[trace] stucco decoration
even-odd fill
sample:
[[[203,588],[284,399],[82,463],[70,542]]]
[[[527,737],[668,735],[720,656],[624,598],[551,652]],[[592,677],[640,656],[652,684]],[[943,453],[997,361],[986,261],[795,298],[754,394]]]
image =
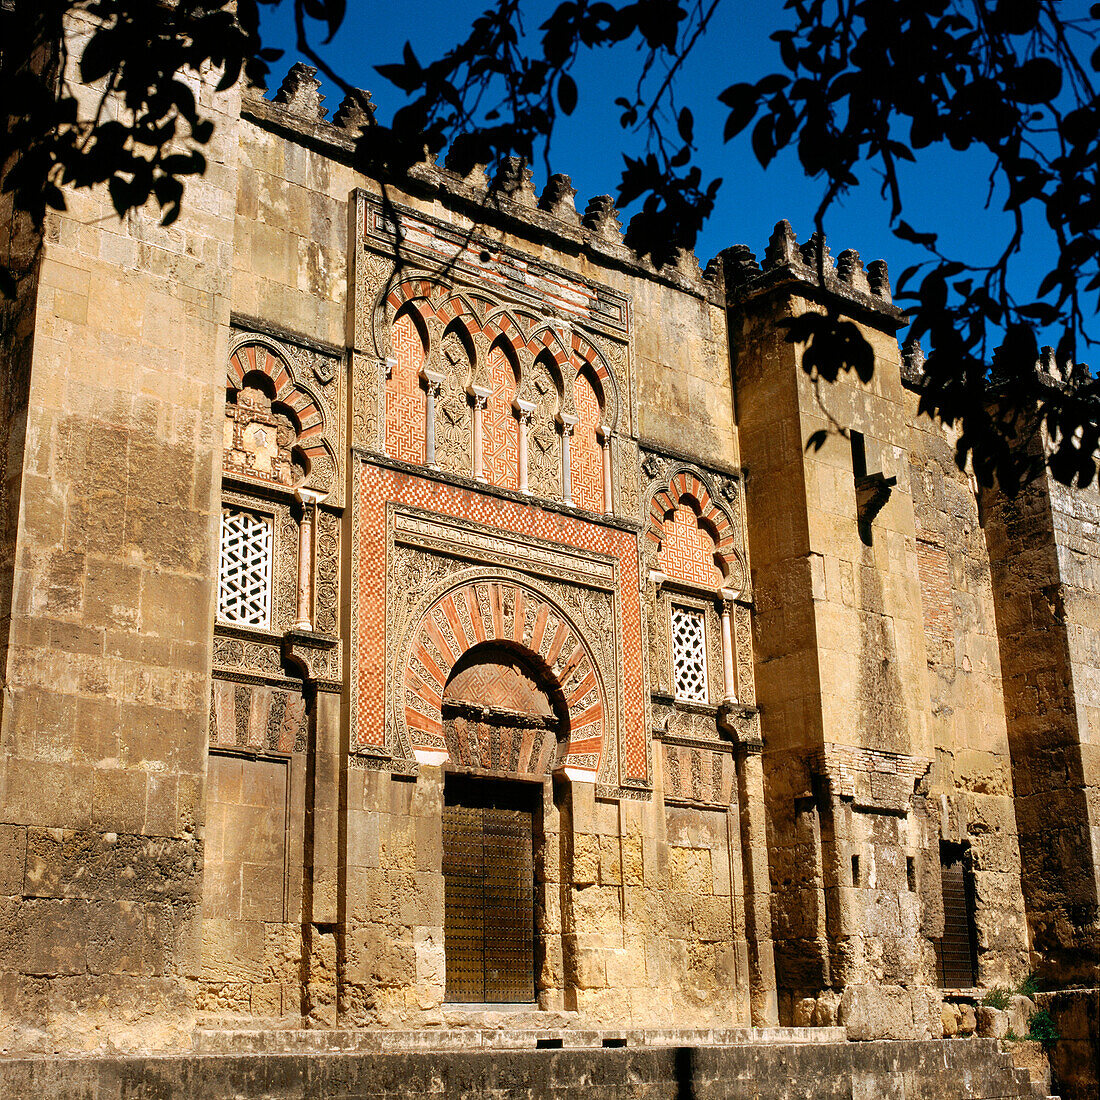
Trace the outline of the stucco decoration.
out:
[[[227,402],[225,472],[234,476],[292,488],[304,485],[330,494],[331,504],[342,504],[343,485],[339,456],[343,451],[344,430],[340,413],[343,402],[343,375],[335,356],[280,341],[269,335],[239,330],[231,340],[225,383],[232,399]],[[237,395],[250,394],[253,388],[244,383],[249,374],[265,388],[264,409],[237,408]]]

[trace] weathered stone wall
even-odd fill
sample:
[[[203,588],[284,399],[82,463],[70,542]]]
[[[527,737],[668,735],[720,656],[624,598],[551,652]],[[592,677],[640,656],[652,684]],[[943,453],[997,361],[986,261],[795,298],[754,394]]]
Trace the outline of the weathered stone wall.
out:
[[[1035,962],[1045,981],[1057,983],[1093,982],[1100,957],[1096,797],[1095,746],[1091,744],[1096,712],[1096,595],[1087,588],[1096,581],[1100,548],[1096,536],[1097,507],[1093,488],[1082,492],[1061,488],[1044,473],[1013,498],[985,493],[986,535],[992,571],[1022,867],[1022,879]]]
[[[0,1025],[5,1046],[52,1049],[180,1041],[191,1020],[189,983],[197,977],[205,766],[222,385],[229,317],[238,95],[196,82],[196,94],[218,124],[205,177],[189,185],[184,213],[172,227],[160,228],[156,208],[137,210],[120,224],[105,193],[71,193],[66,212],[49,217],[37,283],[25,452],[9,451],[8,485],[20,485],[21,511],[15,543],[0,760],[0,802],[5,890]],[[73,24],[74,57],[83,29]]]
[[[544,785],[536,837],[536,983],[539,1008],[549,1013],[574,1012],[590,1026],[671,1026],[687,1020],[714,1023],[749,1022],[749,988],[737,836],[725,814],[680,808],[662,814],[659,803],[625,799],[620,802],[596,800],[592,784],[559,782]],[[340,1013],[343,1023],[355,1026],[438,1026],[444,1022],[443,996],[445,979],[442,844],[443,775],[439,769],[423,768],[415,781],[371,769],[349,768],[348,931],[342,974]]]
[[[600,1094],[624,1098],[716,1100],[746,1091],[763,1100],[784,1100],[796,1096],[903,1095],[914,1100],[1034,1100],[1028,1072],[1012,1068],[1011,1059],[989,1039],[933,1042],[789,1045],[687,1046],[642,1049],[528,1050],[375,1054],[334,1054],[165,1056],[153,1059],[18,1060],[0,1067],[0,1085],[12,1096],[39,1096],[47,1100],[71,1100],[91,1094],[109,1100],[140,1094],[173,1096],[183,1100],[225,1100],[245,1094],[252,1100],[298,1100],[334,1094],[352,1100],[420,1096],[528,1098],[561,1097],[566,1100]]]
[[[197,1009],[207,1017],[224,1018],[238,1015],[298,1019],[303,1013],[301,910],[304,825],[305,767],[301,754],[285,759],[264,759],[212,754],[208,762],[203,892],[203,955]]]
[[[1091,974],[1096,914],[1093,763],[1086,733],[1100,722],[1097,501],[1043,486],[980,512],[952,462],[950,434],[917,421],[902,383],[886,274],[846,252],[838,265],[780,223],[761,268],[736,249],[702,276],[692,256],[656,273],[630,254],[606,197],[577,210],[565,176],[536,196],[529,173],[510,165],[492,182],[425,163],[386,189],[352,170],[356,121],[346,104],[329,124],[310,71],[296,66],[274,99],[199,89],[219,123],[207,174],[189,186],[182,218],[166,230],[147,209],[117,224],[103,195],[82,193],[19,246],[41,251],[7,314],[3,555],[11,557],[0,761],[0,1045],[31,1050],[184,1045],[193,1020],[420,1028],[447,1023],[442,818],[448,752],[441,702],[459,659],[486,640],[532,659],[568,733],[545,757],[535,840],[538,1009],[592,1025],[843,1024],[851,1038],[929,1038],[943,1034],[932,942],[942,931],[939,841],[969,843],[977,894],[981,980],[1009,982],[1021,976],[1026,950],[1009,746],[1032,926],[1042,954],[1061,977]],[[781,323],[832,304],[856,319],[876,358],[874,380],[814,385]],[[251,621],[215,612],[221,507],[269,532],[267,606]],[[516,353],[507,407],[486,413],[517,434],[500,478],[479,474],[474,422],[488,404],[485,367],[501,347]],[[954,1095],[915,1045],[895,1055],[927,1095]],[[673,622],[694,633],[690,684],[678,680]],[[497,746],[456,765],[510,775]],[[847,1054],[828,1069],[807,1055],[807,1073],[860,1076]],[[654,1068],[653,1095],[675,1079]],[[720,1069],[697,1086],[725,1087]]]
[[[602,1021],[746,1018],[750,964],[743,908],[740,821],[725,808],[669,810],[677,839],[665,840],[666,818],[659,800],[594,799],[591,784],[576,783],[542,799],[539,1003]],[[624,345],[605,339],[597,350],[610,358],[616,389],[611,456],[613,493],[607,505],[626,526],[643,518],[636,438],[735,470],[737,453],[720,296],[689,261],[655,279],[623,248],[612,210],[593,203],[582,220],[568,197],[538,209],[529,183],[489,193],[477,175],[465,181],[423,165],[401,190],[387,188],[385,197],[416,249],[402,259],[417,271],[427,255],[438,260],[439,278],[461,283],[461,264],[487,265],[479,294],[508,287],[516,269],[530,268],[529,287],[561,288],[567,313],[578,295],[606,293],[629,306],[614,322],[631,339]],[[351,346],[349,383],[353,443],[378,451],[371,404],[379,369],[375,313],[385,296],[386,253],[374,255],[388,228],[369,219],[380,188],[347,168],[352,131],[325,122],[314,79],[301,72],[281,88],[276,103],[248,98],[242,123],[233,307],[237,328],[277,338],[285,348]],[[440,1022],[444,983],[441,845],[442,776],[422,763],[410,776],[390,776],[374,759],[352,756],[340,775],[316,773],[304,810],[323,796],[346,804],[330,907],[337,936],[338,1012],[350,1022],[411,1026]],[[207,1011],[224,1010],[235,984],[228,969],[225,982],[209,972]],[[470,499],[462,514],[508,525],[505,507]],[[316,720],[317,737],[334,739],[348,718],[331,700],[329,718]],[[428,317],[429,369],[440,369],[443,321]],[[567,542],[571,530],[552,514],[537,522]],[[394,483],[417,504],[423,490],[399,478]],[[306,904],[319,875],[316,857],[302,899]],[[351,742],[376,736],[358,718]],[[754,952],[752,966],[770,972],[770,954]],[[440,434],[441,462],[447,472],[452,458]],[[303,916],[306,937],[323,926]],[[369,647],[383,643],[372,620]],[[446,260],[450,247],[458,247],[459,267]],[[742,644],[749,669],[747,616]],[[713,668],[714,684],[721,685],[720,657]],[[207,946],[224,956],[216,934]],[[717,616],[712,619],[713,644],[719,643]],[[532,235],[554,241],[532,248]],[[291,836],[299,825],[293,812],[288,817]],[[754,939],[767,938],[757,919]],[[477,247],[460,245],[473,232]],[[639,391],[656,396],[638,405]],[[343,513],[345,539],[353,525]],[[720,741],[712,715],[710,738]]]
[[[1020,859],[1013,800],[1012,770],[1001,678],[1001,658],[983,516],[974,484],[955,462],[955,437],[951,430],[917,414],[917,395],[908,395],[910,425],[909,464],[917,527],[917,565],[921,591],[935,760],[928,782],[929,804],[926,844],[918,881],[924,935],[937,940],[943,933],[942,893],[937,848],[940,839],[969,848],[975,893],[979,980],[984,984],[1014,987],[1029,969],[1028,938],[1020,880]]]
[[[898,319],[887,300],[876,303],[858,260],[827,276],[825,287],[866,323],[860,330],[873,349],[876,373],[868,386],[849,374],[820,389],[800,368],[800,349],[784,341],[782,323],[815,306],[817,276],[808,244],[799,249],[786,222],[779,224],[763,265],[727,259],[731,336],[743,459],[748,469],[747,516],[757,610],[754,634],[763,736],[781,1021],[797,1023],[846,1021],[852,1034],[864,1034],[862,1019],[909,1029],[908,1034],[939,1034],[938,1012],[922,988],[934,985],[930,943],[921,934],[921,905],[906,860],[928,863],[927,801],[922,783],[932,761],[913,507],[909,484],[907,415],[893,331]],[[812,433],[821,431],[821,447],[807,447]],[[865,458],[865,470],[856,469],[856,446]]]
[[[1100,990],[1094,987],[1039,994],[1036,999],[1039,1006],[1051,1014],[1060,1037],[1049,1049],[1053,1090],[1064,1100],[1088,1100],[1100,1093]]]

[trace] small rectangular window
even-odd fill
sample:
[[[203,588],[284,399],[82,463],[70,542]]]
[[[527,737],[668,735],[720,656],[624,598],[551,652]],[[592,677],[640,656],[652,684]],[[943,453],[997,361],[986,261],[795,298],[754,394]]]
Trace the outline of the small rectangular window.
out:
[[[672,640],[675,692],[675,697],[686,701],[706,703],[708,699],[705,633],[705,615],[701,610],[672,606]]]
[[[272,524],[268,518],[240,509],[223,508],[221,522],[217,616],[220,621],[267,628],[270,622],[272,559]]]

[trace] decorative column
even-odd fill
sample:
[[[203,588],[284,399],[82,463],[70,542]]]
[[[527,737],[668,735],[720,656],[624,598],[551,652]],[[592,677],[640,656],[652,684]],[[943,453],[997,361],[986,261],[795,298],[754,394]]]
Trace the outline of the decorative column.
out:
[[[312,607],[313,543],[317,505],[329,494],[306,488],[298,488],[295,493],[296,499],[302,504],[303,510],[302,520],[299,526],[299,551],[296,620],[294,626],[295,630],[313,631]]]
[[[611,453],[610,444],[611,430],[608,425],[600,425],[597,429],[597,440],[601,448],[602,456],[603,484],[605,504],[604,514],[609,516],[613,514],[611,466]]]
[[[483,414],[492,391],[488,388],[477,386],[471,386],[467,392],[472,401],[473,449],[473,476],[476,481],[487,482],[484,472],[483,425]]]
[[[535,408],[535,404],[517,398],[512,405],[518,421],[518,481],[519,491],[526,494],[530,493],[528,481],[528,429],[532,419]]]
[[[562,413],[557,417],[561,432],[562,447],[563,501],[566,505],[573,506],[573,501],[571,491],[571,439],[575,426],[580,421],[578,416]]]
[[[736,684],[734,666],[735,666],[731,627],[731,604],[738,594],[728,589],[721,589],[719,595],[721,601],[721,633],[723,664],[724,684],[723,703],[736,703]]]
[[[445,376],[423,368],[420,373],[420,377],[426,386],[425,429],[426,464],[430,467],[437,468],[435,448],[435,410],[436,400]]]

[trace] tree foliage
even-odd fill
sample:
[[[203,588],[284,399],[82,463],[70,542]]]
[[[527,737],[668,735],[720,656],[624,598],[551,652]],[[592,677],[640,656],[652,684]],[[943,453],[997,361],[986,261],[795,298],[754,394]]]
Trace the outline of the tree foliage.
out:
[[[777,71],[724,89],[725,139],[766,167],[784,150],[794,150],[804,172],[821,183],[818,233],[835,201],[869,173],[878,174],[897,237],[924,249],[927,259],[902,273],[897,296],[913,317],[910,337],[928,345],[921,399],[924,410],[960,427],[959,464],[971,462],[979,480],[1013,488],[1032,473],[1034,456],[1045,449],[1054,477],[1087,486],[1096,477],[1100,424],[1100,387],[1078,360],[1090,353],[1100,292],[1098,157],[1100,110],[1093,82],[1100,60],[1094,41],[1100,4],[1085,18],[1069,20],[1056,0],[787,0],[775,32]],[[323,47],[346,18],[344,0],[8,0],[14,11],[0,30],[0,96],[22,107],[3,135],[4,186],[37,219],[65,202],[63,188],[106,184],[119,215],[154,199],[169,222],[177,215],[186,177],[203,171],[212,127],[188,74],[214,69],[227,88],[243,74],[259,83],[275,56],[260,41],[260,6],[292,6],[300,50],[348,94],[358,95],[350,80],[327,63]],[[408,96],[388,126],[371,125],[359,143],[361,166],[385,178],[398,178],[412,163],[448,147],[448,165],[461,172],[517,155],[533,162],[545,159],[557,120],[576,111],[585,93],[573,73],[584,51],[617,50],[636,64],[630,92],[617,100],[622,128],[643,139],[641,155],[624,154],[618,205],[636,208],[626,242],[660,267],[689,247],[713,209],[722,181],[705,179],[698,165],[694,117],[681,77],[683,65],[722,7],[735,13],[736,0],[562,0],[537,29],[525,26],[521,0],[496,0],[442,57],[422,61],[413,44],[378,72]],[[1010,214],[1012,229],[991,263],[943,252],[934,226],[913,227],[905,218],[904,165],[936,147],[985,150],[991,166],[989,194]],[[826,380],[868,362],[856,329],[826,313],[794,325],[789,337],[805,345],[804,367]],[[1056,239],[1055,259],[1032,288],[1023,283],[1019,261],[1040,224]],[[89,28],[78,66],[46,49],[67,22]],[[1036,371],[1041,336],[1057,345]],[[100,92],[91,98],[64,75],[76,76]]]

